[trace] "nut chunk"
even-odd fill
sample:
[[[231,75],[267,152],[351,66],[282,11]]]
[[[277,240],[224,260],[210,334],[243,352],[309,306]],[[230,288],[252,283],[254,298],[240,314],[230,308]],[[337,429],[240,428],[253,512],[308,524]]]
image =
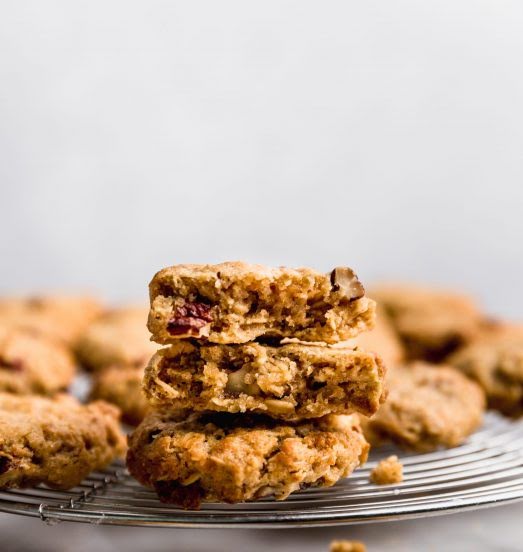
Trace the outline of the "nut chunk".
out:
[[[140,482],[156,491],[163,502],[173,503],[189,509],[198,508],[201,502],[216,501],[234,503],[271,495],[281,501],[291,493],[308,486],[330,486],[349,474],[366,460],[369,446],[362,435],[355,415],[333,416],[295,423],[281,423],[269,417],[256,415],[236,415],[219,413],[191,414],[186,411],[158,411],[150,413],[130,437],[127,464],[130,473]]]
[[[284,419],[310,418],[356,411],[371,416],[377,411],[384,396],[384,368],[377,354],[346,348],[321,347],[294,343],[275,347],[254,343],[238,345],[200,345],[182,341],[177,344],[160,350],[151,360],[146,370],[143,388],[148,400],[154,405],[167,408],[222,411],[231,413],[253,411]]]
[[[395,454],[385,459],[380,461],[370,474],[370,481],[377,485],[385,485],[403,482],[403,467]]]
[[[365,296],[364,288],[350,268],[340,267],[325,275],[310,269],[273,268],[236,262],[229,262],[216,265],[179,265],[163,269],[155,275],[150,285],[151,308],[148,325],[154,341],[163,344],[173,343],[182,338],[203,338],[213,343],[244,343],[260,337],[275,338],[293,337],[305,341],[320,341],[332,343],[348,339],[373,326],[375,303]]]
[[[26,487],[44,483],[53,488],[66,489],[76,486],[93,470],[103,468],[118,456],[122,455],[125,449],[125,438],[120,430],[118,422],[119,413],[117,409],[106,403],[99,401],[83,406],[70,396],[61,395],[53,399],[34,396],[19,397],[7,394],[0,394],[0,488]]]

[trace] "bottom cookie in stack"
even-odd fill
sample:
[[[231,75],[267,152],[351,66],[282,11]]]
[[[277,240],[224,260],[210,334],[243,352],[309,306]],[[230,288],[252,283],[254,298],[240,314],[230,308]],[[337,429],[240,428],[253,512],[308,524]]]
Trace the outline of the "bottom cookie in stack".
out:
[[[281,422],[264,415],[217,413],[192,413],[181,411],[152,411],[129,439],[127,462],[130,473],[141,483],[155,490],[163,502],[172,503],[191,509],[198,508],[201,502],[241,502],[272,495],[279,500],[285,499],[290,493],[309,486],[331,486],[366,461],[369,446],[362,434],[357,415],[330,415],[318,419],[295,422]]]

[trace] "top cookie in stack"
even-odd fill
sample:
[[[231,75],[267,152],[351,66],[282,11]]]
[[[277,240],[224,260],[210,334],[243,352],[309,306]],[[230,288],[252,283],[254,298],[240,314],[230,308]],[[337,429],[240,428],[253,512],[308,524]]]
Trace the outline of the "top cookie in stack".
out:
[[[377,410],[383,396],[384,367],[378,356],[339,343],[373,327],[375,307],[351,268],[337,268],[327,275],[308,269],[271,268],[236,262],[216,265],[179,265],[157,272],[150,285],[151,308],[148,325],[153,340],[165,346],[152,357],[145,372],[143,388],[148,401],[155,407],[131,437],[127,461],[130,472],[141,482],[155,489],[162,500],[193,508],[208,500],[235,502],[270,495],[283,500],[291,492],[310,485],[332,485],[365,461],[369,447],[362,434],[355,411],[371,416]]]
[[[175,343],[178,339],[191,337],[204,339],[212,343],[227,344],[240,344],[259,338],[295,338],[302,341],[336,343],[350,338],[374,326],[375,303],[365,296],[364,288],[350,268],[336,268],[329,274],[323,274],[307,268],[293,269],[283,267],[275,268],[236,262],[215,265],[180,265],[163,269],[155,275],[150,285],[151,310],[148,324],[153,340],[161,344]]]

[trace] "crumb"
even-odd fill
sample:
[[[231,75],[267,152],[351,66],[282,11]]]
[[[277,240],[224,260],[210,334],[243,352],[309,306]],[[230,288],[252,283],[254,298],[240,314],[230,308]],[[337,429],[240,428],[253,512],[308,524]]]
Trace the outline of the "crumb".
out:
[[[332,541],[330,547],[330,552],[366,552],[366,547],[363,542],[357,541],[340,540],[338,541]]]
[[[370,478],[371,482],[378,485],[385,485],[403,482],[403,466],[399,461],[397,456],[393,455],[379,462],[377,466],[371,471]]]

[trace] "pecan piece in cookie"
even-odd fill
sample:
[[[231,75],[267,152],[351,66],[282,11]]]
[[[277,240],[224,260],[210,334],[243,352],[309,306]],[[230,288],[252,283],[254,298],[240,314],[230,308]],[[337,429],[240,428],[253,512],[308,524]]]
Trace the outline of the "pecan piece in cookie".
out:
[[[341,291],[349,302],[351,302],[361,298],[365,295],[365,289],[357,277],[354,271],[348,267],[336,267],[331,273],[331,282],[335,291]]]

